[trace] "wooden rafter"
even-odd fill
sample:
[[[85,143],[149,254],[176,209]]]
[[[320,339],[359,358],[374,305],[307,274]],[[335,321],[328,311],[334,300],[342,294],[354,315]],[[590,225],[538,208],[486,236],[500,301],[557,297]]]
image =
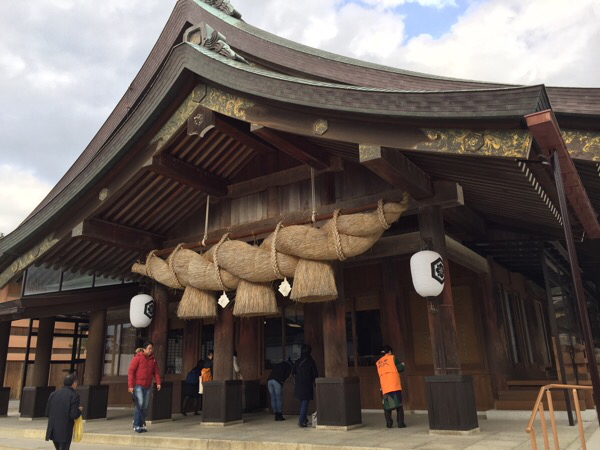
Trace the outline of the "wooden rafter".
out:
[[[241,144],[259,153],[270,153],[277,150],[260,139],[250,131],[250,124],[219,114],[204,106],[198,106],[187,120],[187,135],[198,135],[202,137],[211,129],[214,128],[237,141]]]
[[[82,222],[73,229],[71,235],[74,238],[80,238],[115,247],[146,251],[161,247],[163,237],[155,234],[132,228],[96,219],[90,219]]]
[[[360,162],[373,172],[393,186],[397,188],[406,190],[414,199],[423,199],[433,196],[432,182],[430,176],[404,156],[400,150],[373,145],[366,145],[360,144],[359,151]]]
[[[328,168],[330,164],[327,153],[305,139],[299,136],[293,135],[285,135],[282,133],[253,123],[250,128],[252,132],[271,144],[278,149],[297,160],[314,168],[319,170],[323,170]]]
[[[155,173],[166,177],[195,189],[216,197],[222,197],[227,195],[227,180],[213,175],[206,171],[166,154],[162,153],[152,157],[146,165],[147,169]]]
[[[244,196],[264,191],[269,188],[288,185],[302,181],[311,179],[311,167],[304,165],[295,167],[276,172],[249,180],[228,185],[228,197],[233,198]],[[341,159],[332,157],[332,164],[328,169],[321,171],[316,171],[315,176],[331,172],[335,172],[343,170],[343,164]]]
[[[553,151],[558,152],[566,196],[577,219],[583,227],[588,237],[595,239],[600,237],[600,225],[598,221],[596,212],[592,205],[572,159],[569,154],[566,144],[563,138],[558,124],[552,110],[547,110],[525,116],[528,127],[544,155],[551,158]]]

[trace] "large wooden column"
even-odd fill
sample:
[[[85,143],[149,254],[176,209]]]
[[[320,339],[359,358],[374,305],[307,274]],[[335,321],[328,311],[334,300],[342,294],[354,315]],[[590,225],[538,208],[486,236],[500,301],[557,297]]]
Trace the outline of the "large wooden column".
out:
[[[216,321],[214,331],[214,353],[213,376],[214,380],[233,380],[233,362],[234,340],[234,323],[233,310],[231,307],[223,309],[219,307],[218,316]]]
[[[251,318],[241,318],[239,321],[239,334],[237,347],[238,361],[243,379],[242,388],[243,392],[242,401],[243,410],[246,412],[260,408],[260,395],[261,355],[260,349],[261,345],[260,332],[260,328],[262,324],[262,318],[258,317]]]
[[[54,318],[44,318],[39,320],[35,353],[35,358],[33,371],[32,384],[35,387],[43,387],[48,385],[48,381],[50,369],[50,364],[52,352],[54,330],[55,322]]]
[[[10,336],[11,326],[11,321],[6,321],[4,322],[0,322],[0,387],[4,384],[5,373],[6,369],[7,356],[8,352]]]
[[[338,299],[323,303],[323,333],[325,377],[316,379],[316,392],[317,408],[319,416],[317,429],[335,429],[348,430],[362,425],[360,398],[360,382],[358,376],[348,377],[348,371],[344,290],[343,267],[341,263],[335,263],[334,268]]]
[[[444,262],[445,283],[443,293],[436,298],[428,298],[428,314],[433,355],[434,371],[436,375],[457,374],[461,372],[458,349],[457,334],[452,293],[452,285],[446,246],[442,210],[440,206],[427,206],[419,209],[419,227],[423,244],[429,249],[440,254]]]
[[[32,380],[32,387],[25,387],[22,392],[21,405],[20,409],[22,418],[33,419],[33,418],[44,417],[45,409],[49,396],[55,390],[54,386],[48,386],[48,382],[53,342],[55,318],[44,318],[39,320],[37,334],[37,340],[35,350],[35,357]]]
[[[238,363],[244,380],[255,380],[260,378],[260,367],[261,363],[260,358],[260,334],[261,318],[256,317],[250,318],[241,318],[239,322],[239,342],[237,347],[238,359]]]
[[[168,298],[169,294],[167,288],[159,283],[154,283],[153,293],[152,296],[154,300],[154,315],[150,327],[150,338],[154,345],[154,356],[157,362],[160,375],[162,378],[166,371],[166,359],[168,332]]]
[[[203,404],[203,424],[217,424],[222,425],[242,422],[242,381],[233,379],[233,356],[235,336],[234,331],[234,325],[233,308],[230,306],[224,309],[219,307],[215,324],[214,339],[214,350],[213,381],[204,383]]]
[[[343,271],[341,263],[336,263],[335,268],[335,273],[338,296],[336,300],[323,303],[323,337],[324,349],[325,377],[344,377],[348,375],[345,309],[343,278]]]
[[[157,390],[156,386],[151,390],[148,408],[148,413],[147,422],[152,423],[171,419],[172,409],[173,383],[165,381],[167,354],[168,330],[168,310],[169,290],[164,286],[155,282],[153,287],[152,296],[154,300],[154,313],[150,328],[150,339],[153,343],[154,349],[154,356],[156,360],[161,380],[161,391]]]
[[[103,370],[104,358],[104,350],[106,327],[106,310],[101,310],[97,311],[92,311],[90,315],[85,367],[83,385],[100,385]]]
[[[201,350],[202,320],[198,319],[186,320],[184,323],[183,358],[183,373],[186,374],[195,367],[200,358]]]
[[[4,416],[7,415],[10,392],[10,387],[3,387],[6,369],[6,364],[9,345],[11,326],[11,321],[6,321],[4,322],[0,322],[0,416]]]
[[[325,374],[323,323],[323,303],[304,303],[304,343],[311,345],[312,351],[312,356],[317,366],[318,372],[321,375]]]
[[[83,384],[78,387],[78,391],[83,409],[82,414],[84,420],[90,420],[105,419],[107,416],[109,385],[101,385],[101,380],[103,371],[104,357],[104,349],[106,330],[106,310],[99,310],[97,311],[92,311],[90,315],[85,368]]]
[[[445,283],[443,291],[439,297],[427,298],[429,324],[435,377],[425,377],[426,393],[428,405],[429,424],[431,432],[459,431],[464,432],[478,431],[477,413],[472,378],[461,375],[456,324],[452,291],[452,283],[446,246],[442,210],[441,206],[428,206],[420,208],[418,215],[422,246],[440,254],[444,263]]]

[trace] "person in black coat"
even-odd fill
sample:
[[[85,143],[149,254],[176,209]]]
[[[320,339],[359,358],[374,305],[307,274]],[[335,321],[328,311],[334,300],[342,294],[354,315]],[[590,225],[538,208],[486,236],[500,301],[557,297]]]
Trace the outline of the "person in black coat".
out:
[[[74,421],[81,416],[80,399],[75,389],[78,383],[77,376],[74,372],[64,377],[64,386],[50,395],[46,408],[46,415],[48,418],[48,423],[45,441],[52,440],[57,450],[68,450],[72,441]]]
[[[190,399],[194,399],[194,415],[199,415],[198,408],[199,410],[199,400],[200,396],[199,391],[199,381],[201,370],[204,366],[204,360],[199,360],[196,365],[187,375],[183,385],[183,395],[184,397],[182,407],[182,413],[185,417],[186,415],[187,406]]]
[[[307,427],[308,421],[306,415],[309,403],[313,398],[313,387],[315,380],[318,376],[316,364],[311,355],[312,347],[307,344],[303,344],[301,348],[301,357],[296,361],[292,370],[292,374],[295,380],[294,395],[300,402],[300,408],[299,427]]]

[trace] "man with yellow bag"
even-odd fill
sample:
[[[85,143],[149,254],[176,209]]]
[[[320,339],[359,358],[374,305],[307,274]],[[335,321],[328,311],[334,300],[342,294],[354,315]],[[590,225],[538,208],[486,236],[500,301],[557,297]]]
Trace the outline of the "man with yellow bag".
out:
[[[57,450],[68,450],[72,441],[75,421],[80,419],[81,415],[80,398],[75,389],[78,384],[77,374],[71,373],[64,378],[64,386],[50,395],[46,408],[46,415],[48,418],[48,423],[46,437],[46,441],[52,440]],[[81,440],[80,436],[76,441]]]
[[[397,409],[397,424],[398,428],[405,428],[404,415],[400,374],[404,369],[404,363],[399,361],[392,353],[392,348],[388,345],[384,345],[381,352],[383,355],[376,363],[381,385],[381,390],[383,397],[383,405],[387,428],[391,428],[393,424],[392,417],[392,411]]]

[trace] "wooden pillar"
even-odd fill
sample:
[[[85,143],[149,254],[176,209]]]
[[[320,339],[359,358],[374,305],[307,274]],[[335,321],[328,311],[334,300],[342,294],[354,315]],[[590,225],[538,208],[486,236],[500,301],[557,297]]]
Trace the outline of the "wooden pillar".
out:
[[[461,374],[456,326],[452,293],[452,285],[446,248],[442,210],[440,206],[427,206],[419,209],[419,227],[423,246],[440,254],[444,262],[445,284],[441,296],[427,298],[429,323],[435,376],[425,376],[425,383],[428,411],[429,425],[431,430],[457,430],[471,432],[478,429],[477,411],[472,376]]]
[[[11,326],[11,321],[7,321],[3,322],[0,322],[0,387],[3,386],[4,382],[6,367],[7,357],[9,345]]]
[[[392,347],[394,355],[403,360],[406,358],[404,341],[401,318],[399,310],[399,279],[397,275],[397,267],[395,263],[391,262],[384,262],[382,265],[382,283],[383,289],[380,308],[382,335],[384,342]]]
[[[312,356],[317,366],[318,372],[321,376],[325,373],[323,327],[323,303],[304,303],[304,342],[312,347]]]
[[[106,327],[106,310],[100,310],[98,311],[92,311],[90,315],[89,326],[89,330],[87,342],[86,363],[83,384],[95,386],[100,384],[102,376],[104,360],[104,350]]]
[[[201,349],[202,327],[202,320],[198,319],[186,320],[184,323],[183,360],[183,372],[186,374],[195,367],[200,357]]]
[[[260,368],[261,364],[260,355],[260,335],[261,317],[253,317],[251,318],[241,318],[239,322],[239,342],[237,347],[238,359],[240,370],[244,380],[254,380],[260,378]]]
[[[234,340],[234,324],[233,309],[230,307],[223,309],[219,307],[218,315],[215,322],[214,341],[214,355],[213,376],[214,380],[233,380],[233,362]]]
[[[150,332],[151,340],[154,345],[154,356],[156,360],[161,378],[163,377],[166,371],[168,327],[168,291],[166,287],[158,283],[154,283],[153,291],[154,307],[154,314],[150,328]]]
[[[427,248],[440,254],[444,262],[445,280],[444,290],[441,295],[435,298],[428,298],[428,315],[432,347],[434,369],[435,375],[457,374],[461,373],[454,308],[452,294],[452,283],[446,246],[442,210],[441,206],[426,206],[419,209],[418,219],[422,242]]]
[[[34,371],[33,370],[32,385],[35,387],[43,387],[48,386],[48,381],[52,351],[54,331],[55,322],[55,318],[44,318],[39,320],[35,352]]]
[[[486,337],[486,349],[488,363],[492,382],[492,390],[495,398],[498,398],[498,391],[505,389],[509,366],[508,359],[508,339],[503,331],[502,322],[502,304],[500,299],[496,297],[493,275],[493,260],[488,257],[488,266],[491,273],[483,273],[478,275],[478,282],[481,295],[481,299],[484,328],[484,333]]]
[[[336,282],[338,293],[338,298],[333,301],[325,302],[323,306],[323,333],[325,377],[347,377],[348,371],[346,333],[345,307],[344,294],[343,269],[341,263],[334,264]]]

